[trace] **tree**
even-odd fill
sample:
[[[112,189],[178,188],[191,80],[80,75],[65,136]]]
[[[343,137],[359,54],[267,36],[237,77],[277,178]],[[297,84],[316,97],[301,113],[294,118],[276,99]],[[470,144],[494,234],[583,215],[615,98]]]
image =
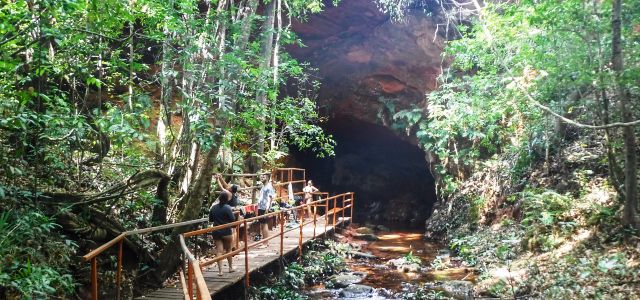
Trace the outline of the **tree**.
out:
[[[430,101],[427,113],[421,109],[402,111],[395,116],[398,121],[416,127],[415,132],[427,150],[441,159],[437,171],[442,178],[441,186],[444,192],[453,192],[460,177],[454,174],[465,174],[479,158],[487,158],[496,154],[518,157],[511,171],[516,179],[535,161],[549,158],[549,153],[563,150],[553,147],[565,138],[566,127],[605,132],[610,181],[624,201],[623,223],[637,228],[637,186],[636,129],[640,122],[631,107],[638,95],[627,88],[639,78],[637,55],[629,57],[628,69],[623,66],[623,53],[638,53],[638,43],[623,43],[622,34],[634,35],[631,26],[621,27],[621,20],[638,20],[637,9],[627,9],[628,14],[622,15],[621,3],[614,1],[612,8],[603,2],[565,1],[559,3],[548,1],[525,1],[515,5],[504,3],[488,3],[483,7],[476,1],[472,1],[475,17],[470,28],[456,19],[461,38],[449,42],[445,51],[454,61],[442,76],[443,82],[439,89],[428,95]],[[444,15],[455,15],[456,10],[469,11],[470,7],[443,0],[444,8],[450,10]],[[625,159],[617,156],[620,144],[624,144]],[[616,101],[619,110],[609,111],[610,101]],[[617,163],[622,160],[625,164],[622,169]],[[602,22],[611,16],[612,23]],[[613,122],[613,118],[620,118],[621,122]]]
[[[632,106],[629,99],[629,96],[623,76],[624,71],[624,59],[622,51],[622,32],[621,28],[622,18],[622,0],[614,0],[612,11],[612,70],[614,70],[616,95],[618,99],[620,114],[623,122],[628,123],[633,122],[634,119]],[[624,197],[626,198],[623,216],[623,223],[636,229],[640,230],[640,222],[637,211],[638,207],[637,176],[637,145],[634,127],[626,125],[623,129],[623,137],[625,149],[625,169],[624,180],[625,193]]]

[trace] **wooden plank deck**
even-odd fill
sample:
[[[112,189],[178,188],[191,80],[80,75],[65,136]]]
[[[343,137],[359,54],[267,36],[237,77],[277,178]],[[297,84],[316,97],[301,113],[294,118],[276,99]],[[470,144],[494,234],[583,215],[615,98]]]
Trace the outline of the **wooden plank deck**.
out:
[[[202,272],[212,297],[218,292],[240,281],[243,281],[245,277],[245,264],[244,266],[245,253],[243,252],[234,257],[233,263],[236,270],[234,273],[228,273],[228,264],[226,260],[223,260],[223,276],[218,276],[217,267],[217,263],[207,267]],[[250,274],[279,259],[280,238],[276,237],[269,241],[269,247],[261,249],[253,248],[249,249],[249,264]],[[181,285],[178,281],[174,286],[168,286],[136,299],[156,299],[160,300],[177,299],[185,299],[183,294]],[[284,234],[283,245],[284,255],[297,251],[299,243],[299,226],[294,229]],[[327,225],[325,233],[325,221],[323,216],[319,216],[317,220],[316,229],[316,238],[320,237],[333,231],[333,226]],[[303,226],[303,245],[313,240],[313,223]],[[344,222],[348,223],[351,219],[347,217],[345,218],[336,218],[336,228]],[[270,236],[279,234],[280,226],[275,226],[271,232]],[[333,223],[330,218],[329,223]]]

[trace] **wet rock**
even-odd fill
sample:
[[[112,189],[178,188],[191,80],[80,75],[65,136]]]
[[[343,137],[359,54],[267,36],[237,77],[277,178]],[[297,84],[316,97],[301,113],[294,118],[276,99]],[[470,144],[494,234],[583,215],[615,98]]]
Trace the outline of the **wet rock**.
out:
[[[373,259],[377,258],[376,256],[370,253],[359,252],[357,251],[352,251],[351,254],[356,258],[360,258]]]
[[[371,241],[376,241],[380,239],[375,235],[373,234],[362,234],[354,233],[353,236],[354,238],[362,240]]]
[[[450,281],[445,281],[430,283],[425,284],[425,288],[444,292],[447,296],[452,297],[456,299],[462,299],[466,300],[469,299],[473,299],[473,293],[474,287],[472,283],[467,281],[455,280]]]
[[[401,257],[401,258],[389,260],[387,263],[388,265],[406,273],[409,272],[418,272],[421,268],[420,264],[415,262],[409,261],[403,257]]]
[[[383,225],[378,225],[376,226],[377,230],[385,232],[387,232],[391,230],[387,227]]]
[[[349,298],[363,298],[368,296],[373,292],[373,288],[369,286],[357,284],[353,284],[343,289],[340,293],[340,297]]]
[[[374,234],[374,230],[372,228],[368,227],[360,227],[356,229],[355,228],[355,232],[359,234],[370,234],[370,235]]]
[[[353,284],[360,283],[366,278],[367,274],[362,272],[353,272],[349,273],[342,273],[331,277],[326,287],[335,288],[344,288],[349,286]]]

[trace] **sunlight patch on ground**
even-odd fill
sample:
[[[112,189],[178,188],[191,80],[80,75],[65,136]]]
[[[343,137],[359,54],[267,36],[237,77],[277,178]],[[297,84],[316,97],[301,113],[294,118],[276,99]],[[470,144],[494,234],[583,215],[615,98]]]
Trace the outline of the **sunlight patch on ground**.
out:
[[[566,254],[573,250],[579,243],[592,237],[593,233],[591,229],[580,229],[573,237],[572,239],[564,243],[559,247],[551,252],[545,253],[540,255],[541,258],[550,256],[561,257]]]
[[[399,234],[395,233],[397,234],[384,234],[377,237],[381,240],[394,240],[398,239],[407,240],[418,240],[422,238],[422,234],[418,233],[403,234]]]
[[[407,252],[411,250],[411,248],[410,247],[402,246],[382,246],[378,247],[375,247],[381,251],[402,252]]]

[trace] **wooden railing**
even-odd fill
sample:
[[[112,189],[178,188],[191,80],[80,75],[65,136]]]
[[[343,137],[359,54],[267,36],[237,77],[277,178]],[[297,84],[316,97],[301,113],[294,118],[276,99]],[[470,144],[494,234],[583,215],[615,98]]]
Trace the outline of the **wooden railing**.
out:
[[[124,232],[108,242],[102,245],[83,256],[83,261],[91,261],[91,289],[92,299],[97,300],[98,298],[98,267],[97,260],[98,256],[116,244],[118,245],[118,254],[116,276],[117,299],[121,299],[122,267],[123,243],[126,237],[136,235],[171,229],[178,227],[193,226],[191,225],[200,224],[208,222],[208,217],[199,219],[183,222],[134,230]]]
[[[302,210],[311,205],[315,211],[317,207],[324,207],[325,229],[330,220],[335,228],[337,212],[341,212],[344,219],[346,209],[350,208],[350,217],[353,217],[353,193],[349,193],[328,197],[328,193],[318,192],[313,194],[323,196],[326,198],[295,207],[282,209],[279,211],[222,225],[188,232],[180,235],[180,242],[187,266],[187,277],[185,282],[184,270],[180,270],[180,278],[185,294],[185,299],[193,299],[193,282],[195,278],[198,299],[211,299],[204,296],[209,294],[201,272],[201,268],[244,251],[245,255],[245,267],[248,267],[248,249],[262,242],[280,237],[280,254],[283,255],[283,234],[295,229],[284,230],[284,214],[295,209]],[[83,256],[83,260],[91,263],[91,292],[93,300],[97,300],[99,296],[98,263],[98,256],[118,244],[116,276],[115,280],[116,288],[116,298],[121,300],[122,288],[122,278],[123,244],[126,238],[130,236],[139,235],[182,227],[198,225],[206,225],[208,218],[203,218],[188,221],[122,232],[121,234]],[[185,238],[202,234],[215,230],[235,226],[238,233],[244,227],[244,249],[238,249],[234,251],[202,263],[190,252],[185,242]],[[248,225],[260,219],[277,217],[280,224],[280,233],[249,245],[248,240]],[[281,187],[291,184],[298,184],[306,182],[305,169],[291,168],[275,169],[271,174],[273,179],[284,179],[286,174],[287,181],[275,183],[274,186],[279,193],[274,201],[285,199],[281,192]],[[304,218],[300,223],[300,232],[299,253],[302,254],[302,228],[310,223],[314,223],[313,237],[316,237],[316,216],[314,212],[314,219],[304,222]],[[295,173],[302,173],[302,180],[295,180]],[[246,285],[249,286],[249,275],[247,269],[246,280]],[[341,199],[342,207],[337,207],[338,199]],[[304,192],[295,192],[294,195],[300,195]],[[334,216],[331,220],[329,215]],[[328,211],[331,205],[332,210]]]
[[[350,221],[353,217],[354,197],[354,193],[350,192],[321,199],[302,205],[284,209],[259,216],[225,224],[187,232],[180,235],[181,241],[188,238],[206,234],[218,230],[241,225],[244,231],[244,247],[213,258],[193,265],[193,269],[200,269],[218,262],[232,256],[245,252],[244,258],[245,270],[245,285],[248,289],[250,282],[249,251],[258,245],[273,239],[279,238],[279,253],[281,257],[284,255],[284,234],[299,229],[298,250],[298,255],[302,257],[303,243],[303,229],[305,225],[313,224],[313,238],[316,238],[317,216],[314,212],[312,220],[304,220],[304,213],[299,214],[301,219],[298,228],[285,229],[284,227],[286,214],[295,210],[300,210],[304,211],[309,205],[313,208],[324,207],[324,233],[329,223],[334,229],[337,222],[337,215],[341,213],[343,221],[345,220],[347,208],[349,212]],[[248,241],[249,231],[248,233],[249,224],[267,218],[277,218],[280,229],[279,233],[249,244]],[[183,289],[185,293],[185,299],[193,299],[193,279],[190,278]],[[197,283],[201,280],[197,277],[203,274],[193,273]],[[328,193],[316,193],[322,195],[328,195]],[[196,289],[200,292],[200,287],[196,285]]]

